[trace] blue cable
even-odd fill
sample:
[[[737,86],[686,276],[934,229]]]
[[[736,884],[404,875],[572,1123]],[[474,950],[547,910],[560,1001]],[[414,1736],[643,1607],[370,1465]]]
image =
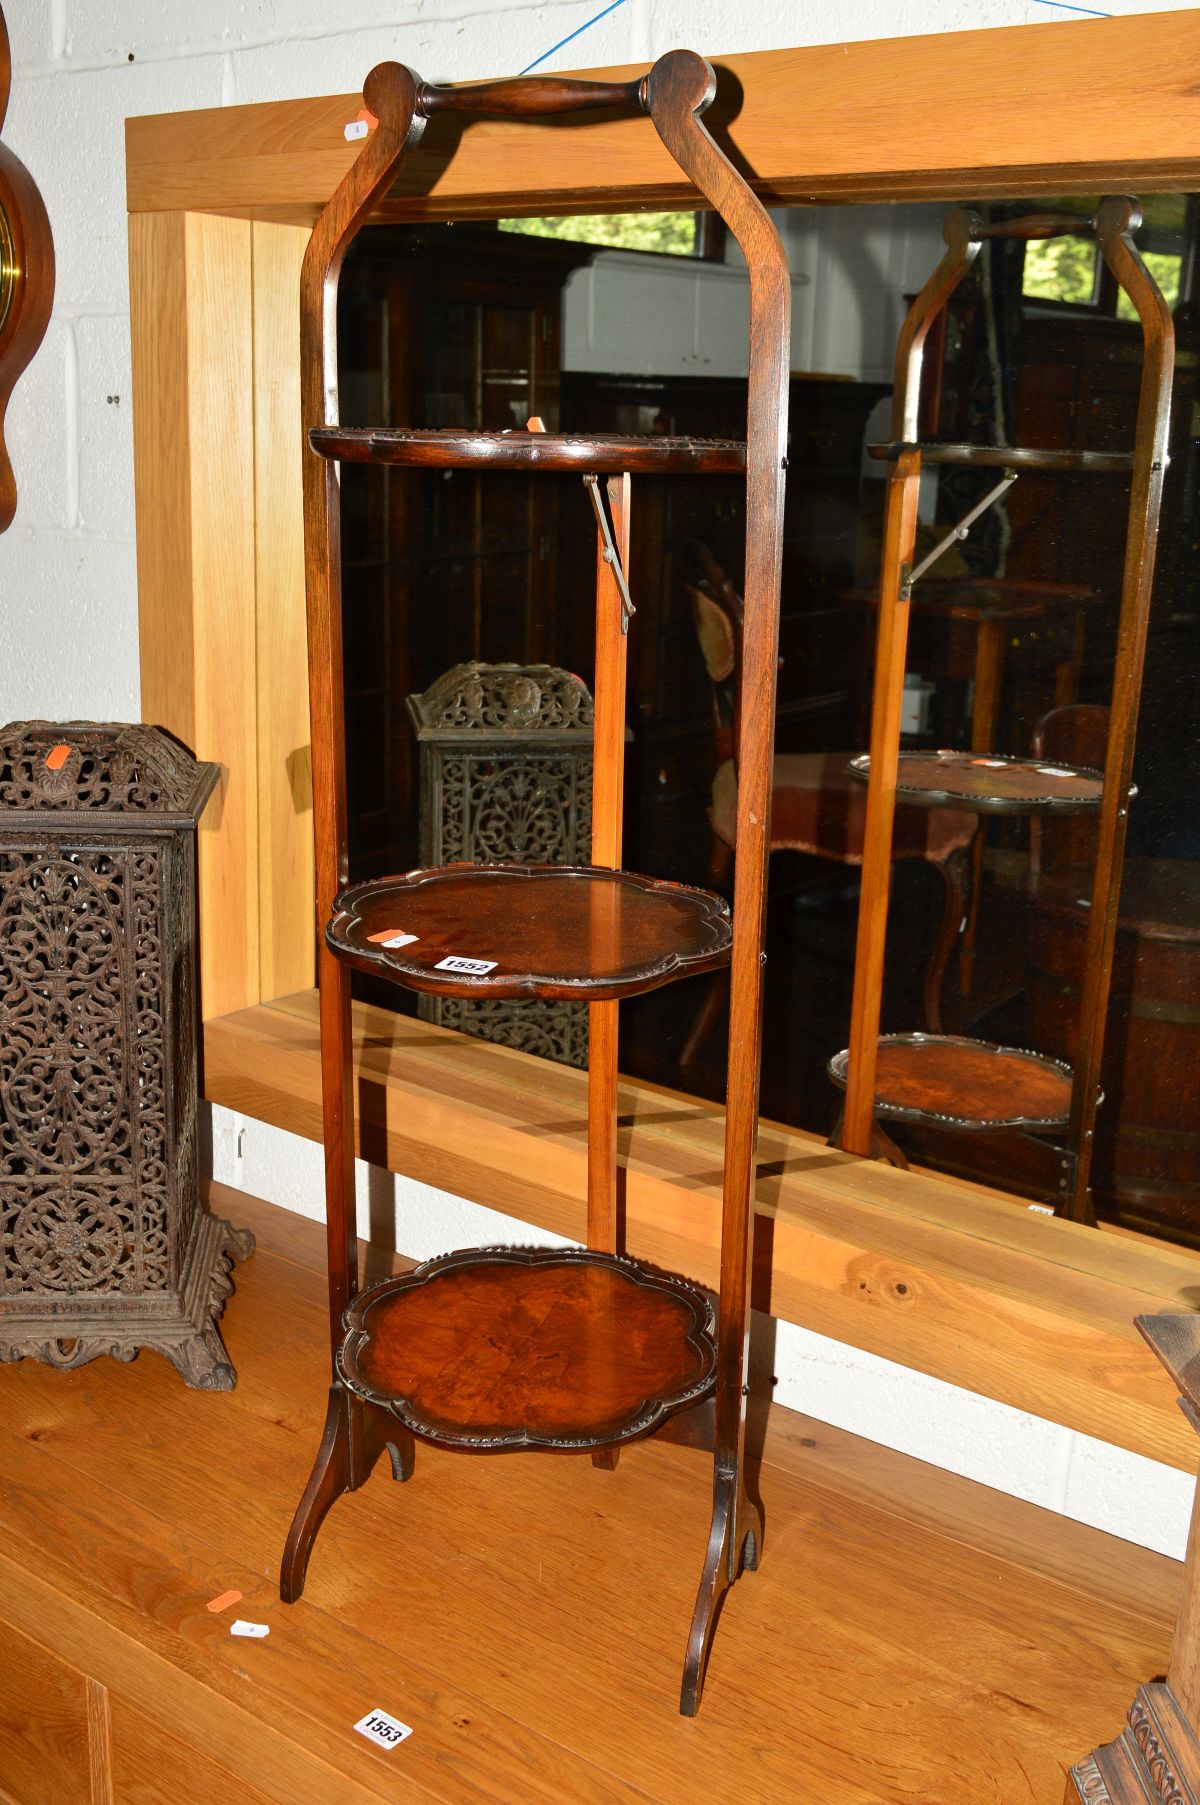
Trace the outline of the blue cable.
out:
[[[533,70],[602,19],[626,3],[626,0],[611,0],[610,4],[547,50],[519,73],[523,75]]]
[[[560,40],[523,69],[520,74],[524,75],[531,72],[591,27],[626,3],[626,0],[611,0],[611,3],[575,30]],[[1049,6],[1058,10],[1064,10],[1095,17],[1113,17],[1111,13],[1091,7],[1074,4],[1069,0],[1036,0],[1036,3]]]
[[[1097,17],[1113,17],[1113,14],[1093,8],[1068,3],[1068,0],[1037,0],[1037,3],[1050,6],[1060,10],[1065,10]]]

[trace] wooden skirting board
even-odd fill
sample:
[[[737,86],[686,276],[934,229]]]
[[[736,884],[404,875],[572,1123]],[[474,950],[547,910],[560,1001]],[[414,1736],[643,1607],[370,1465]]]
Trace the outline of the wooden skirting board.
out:
[[[927,1173],[903,1172],[831,1150],[816,1136],[766,1122],[760,1135],[754,1303],[763,1311],[1113,1444],[1193,1472],[1196,1443],[1132,1323],[1138,1313],[1193,1308],[1200,1284],[1200,1255],[1137,1237],[1096,1231],[1032,1212],[1011,1196]],[[359,1083],[359,1152],[375,1163],[568,1237],[582,1238],[586,1206],[586,1080],[582,1073],[418,1021],[355,1005],[356,1061]],[[620,1156],[629,1251],[705,1284],[716,1283],[723,1112],[716,1106],[651,1084],[622,1083]],[[205,1095],[215,1103],[314,1140],[321,1138],[320,1075],[315,991],[209,1020],[205,1030]]]
[[[69,1374],[26,1362],[0,1370],[0,1798],[7,1805],[360,1805],[404,1799],[454,1805],[686,1805],[703,1771],[715,1795],[754,1805],[982,1805],[1058,1805],[1068,1764],[1118,1730],[1133,1689],[1165,1665],[1179,1581],[1179,1564],[784,1410],[753,1415],[751,1434],[768,1528],[762,1568],[728,1600],[700,1719],[676,1715],[677,1665],[708,1522],[709,1467],[698,1450],[645,1442],[625,1449],[615,1473],[562,1457],[467,1457],[418,1446],[413,1480],[399,1488],[382,1469],[329,1514],[300,1604],[282,1607],[274,1584],[279,1552],[324,1414],[326,1310],[321,1227],[215,1186],[212,1207],[258,1236],[221,1325],[240,1378],[234,1394],[189,1392],[161,1357],[144,1352],[132,1366],[103,1359]],[[413,1727],[411,1739],[385,1753],[351,1728],[378,1707]],[[231,1639],[234,1616],[269,1625],[263,1641]],[[205,1607],[231,1589],[243,1596],[216,1614]]]

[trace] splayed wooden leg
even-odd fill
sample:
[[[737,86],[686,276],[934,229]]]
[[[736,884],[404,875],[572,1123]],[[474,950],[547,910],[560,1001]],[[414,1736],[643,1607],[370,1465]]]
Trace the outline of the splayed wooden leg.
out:
[[[741,1489],[738,1472],[718,1472],[715,1478],[713,1512],[708,1547],[689,1636],[680,1698],[680,1715],[696,1716],[701,1699],[711,1643],[723,1597],[742,1569],[755,1571],[761,1557],[763,1538],[762,1510]]]
[[[414,1464],[414,1441],[409,1431],[387,1414],[368,1406],[336,1384],[330,1391],[324,1431],[310,1479],[295,1513],[283,1556],[280,1580],[280,1595],[284,1603],[294,1603],[302,1594],[310,1554],[320,1527],[331,1505],[344,1493],[362,1486],[386,1446],[394,1479],[403,1482],[411,1476]]]

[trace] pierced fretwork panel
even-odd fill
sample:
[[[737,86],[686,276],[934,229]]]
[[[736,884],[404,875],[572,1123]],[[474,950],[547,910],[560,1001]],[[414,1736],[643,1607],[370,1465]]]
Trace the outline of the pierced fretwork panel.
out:
[[[179,1270],[182,1250],[169,1230],[161,904],[163,847],[85,847],[62,841],[52,848],[8,844],[0,852],[0,1285],[6,1293],[166,1290]],[[137,980],[130,983],[127,948],[137,946]]]
[[[570,673],[547,666],[465,664],[448,671],[422,695],[407,698],[421,751],[421,864],[432,866],[451,862],[576,864],[590,862],[593,706],[587,687]],[[422,1018],[562,1063],[587,1065],[587,1005],[559,1002],[442,999],[422,996],[419,1005]]]

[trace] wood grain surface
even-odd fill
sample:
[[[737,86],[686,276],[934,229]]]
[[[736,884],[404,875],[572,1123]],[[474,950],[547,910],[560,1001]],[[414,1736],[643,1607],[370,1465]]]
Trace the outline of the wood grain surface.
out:
[[[475,1462],[421,1448],[414,1480],[401,1490],[381,1476],[334,1508],[320,1537],[304,1602],[279,1606],[270,1580],[322,1402],[325,1301],[320,1227],[225,1192],[212,1205],[252,1224],[260,1244],[225,1318],[240,1388],[220,1399],[184,1391],[161,1359],[96,1364],[68,1377],[35,1365],[6,1369],[0,1392],[0,1621],[70,1670],[84,1669],[109,1692],[115,1804],[362,1805],[395,1798],[522,1805],[691,1805],[698,1765],[747,1805],[816,1798],[824,1805],[1054,1805],[1069,1761],[1115,1732],[1134,1687],[1165,1665],[1177,1565],[789,1413],[773,1411],[759,1479],[773,1539],[771,1559],[727,1601],[700,1720],[675,1717],[678,1626],[690,1603],[686,1553],[699,1560],[708,1519],[704,1455],[651,1442],[629,1450],[613,1474],[569,1458]],[[61,1681],[30,1700],[37,1735],[76,1753],[87,1797],[81,1674],[76,1717],[59,1705]],[[68,1804],[12,1756],[11,1718],[0,1713],[0,1774],[16,1805]],[[390,1755],[371,1748],[350,1726],[378,1706],[414,1726],[414,1736]],[[236,1612],[271,1626],[264,1643],[237,1642],[206,1602],[232,1585],[245,1592]],[[5,1658],[6,1690],[27,1671]]]
[[[938,34],[724,56],[712,49],[722,86],[717,106],[723,136],[771,201],[1054,194],[1135,186],[1140,192],[1194,188],[1200,175],[1200,99],[1189,73],[1200,58],[1200,17],[1191,11]],[[363,101],[355,94],[134,118],[125,126],[128,205],[135,212],[184,207],[310,222],[347,170],[359,148],[342,137]],[[484,217],[501,212],[548,213],[694,204],[694,193],[636,117],[598,120],[585,132],[559,128],[548,152],[545,121],[472,121],[451,157],[457,122],[436,120],[408,168],[392,209],[409,217]],[[627,81],[643,70],[628,66],[583,72],[597,79]],[[1120,105],[1114,103],[1113,69],[1121,70]]]
[[[1195,1440],[1132,1323],[1136,1314],[1193,1307],[1200,1276],[1200,1255],[1139,1237],[1086,1229],[1032,1213],[1010,1196],[928,1173],[903,1172],[838,1153],[813,1136],[766,1122],[760,1132],[754,1303],[776,1315],[1185,1470],[1195,1469]],[[426,1024],[356,1006],[357,1144],[375,1162],[575,1239],[584,1237],[586,1086],[582,1074]],[[719,1107],[665,1089],[623,1080],[619,1100],[628,1252],[708,1285],[715,1281],[723,1116]],[[315,996],[307,994],[206,1025],[206,1094],[216,1101],[316,1141],[321,1134]]]
[[[629,621],[624,617],[624,605],[613,566],[607,561],[598,518],[596,549],[596,678],[594,698],[591,864],[616,869],[621,866],[625,775],[626,707]],[[618,1186],[619,1004],[601,1001],[588,1006],[588,1106],[587,1246],[621,1253]],[[628,474],[608,478],[602,493],[598,481],[592,494],[601,507],[607,495],[614,551],[625,574],[630,568],[632,482]]]
[[[682,1403],[697,1400],[711,1384],[715,1361],[711,1313],[704,1295],[667,1275],[656,1274],[604,1252],[510,1248],[461,1251],[365,1291],[352,1305],[337,1368],[348,1386],[370,1401],[391,1409],[415,1433],[443,1445],[480,1451],[524,1447],[590,1449],[644,1432]]]
[[[201,994],[204,1014],[221,1014],[259,996],[258,750],[256,712],[254,409],[250,226],[246,222],[172,213],[136,219],[129,229],[142,718],[174,732],[197,757],[220,763],[221,780],[199,828]]]
[[[252,227],[255,541],[255,619],[257,727],[259,995],[268,1001],[314,981],[315,952],[311,912],[297,901],[312,894],[314,879],[311,770],[306,674],[301,486],[300,385],[297,355],[300,266],[309,235],[304,229],[257,222]]]

